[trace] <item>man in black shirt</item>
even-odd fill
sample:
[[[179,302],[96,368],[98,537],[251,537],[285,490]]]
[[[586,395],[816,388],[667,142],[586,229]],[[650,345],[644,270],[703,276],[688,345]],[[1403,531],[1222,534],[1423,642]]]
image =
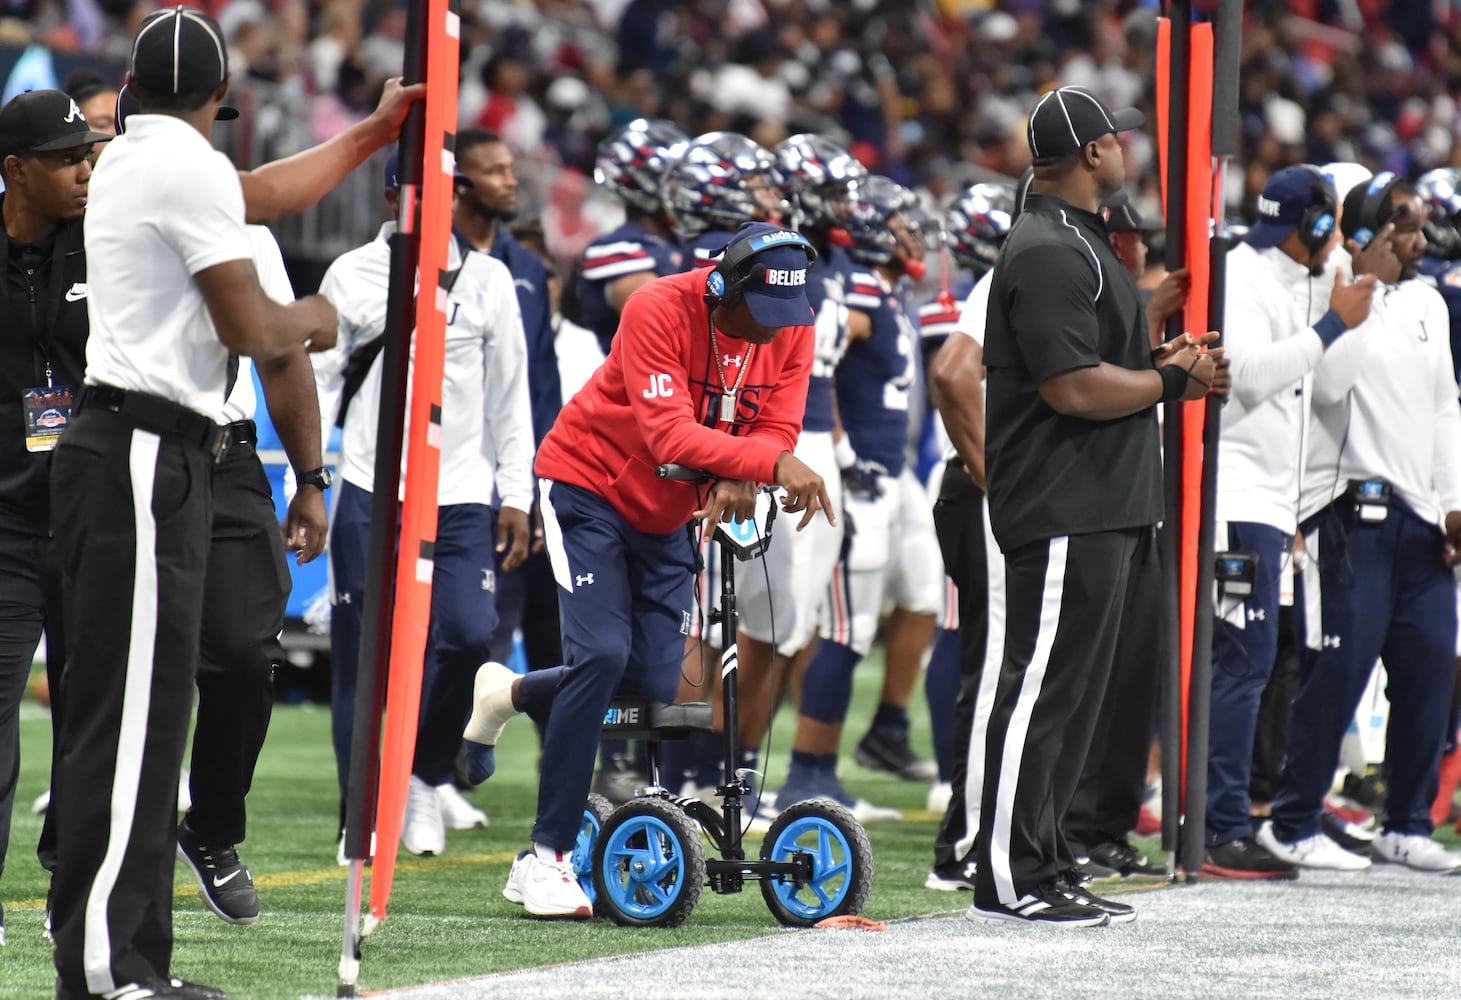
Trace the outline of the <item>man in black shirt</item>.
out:
[[[1007,240],[993,276],[984,359],[988,369],[986,456],[991,526],[1005,557],[1004,608],[989,610],[1004,621],[1003,656],[988,736],[975,891],[968,917],[1085,927],[1135,919],[1133,908],[1096,897],[1084,889],[1062,827],[1088,752],[1122,630],[1152,623],[1131,595],[1155,568],[1154,525],[1163,515],[1155,403],[1205,396],[1217,373],[1216,358],[1185,338],[1152,352],[1141,298],[1132,278],[1111,250],[1098,207],[1124,180],[1124,161],[1115,133],[1142,126],[1136,110],[1113,112],[1087,90],[1066,86],[1043,96],[1029,117],[1028,136],[1036,178],[1020,219]]]
[[[49,455],[66,423],[84,371],[88,324],[86,270],[82,244],[82,220],[90,177],[92,145],[109,137],[93,131],[70,98],[60,91],[46,90],[21,94],[0,110],[0,171],[7,187],[0,199],[4,246],[4,282],[0,299],[0,868],[3,872],[19,764],[19,706],[43,627],[47,637],[47,668],[58,670],[63,658],[60,619],[60,572],[50,536]],[[0,910],[0,944],[4,941],[3,914]]]

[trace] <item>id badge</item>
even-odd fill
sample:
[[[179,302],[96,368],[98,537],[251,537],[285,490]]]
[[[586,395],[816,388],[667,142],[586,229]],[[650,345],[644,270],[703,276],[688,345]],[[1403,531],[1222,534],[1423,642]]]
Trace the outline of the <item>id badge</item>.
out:
[[[58,385],[49,387],[27,388],[23,390],[23,406],[26,447],[29,452],[47,452],[54,449],[70,418],[74,395],[74,391],[71,386]]]

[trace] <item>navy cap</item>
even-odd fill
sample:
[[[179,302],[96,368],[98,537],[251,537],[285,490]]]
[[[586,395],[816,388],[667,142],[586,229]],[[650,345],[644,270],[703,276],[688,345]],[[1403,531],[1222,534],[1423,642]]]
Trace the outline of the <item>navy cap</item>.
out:
[[[1144,124],[1144,116],[1135,107],[1113,111],[1097,96],[1084,87],[1066,86],[1047,92],[1032,110],[1027,123],[1027,141],[1033,158],[1038,161],[1050,160],[1082,148],[1109,133],[1138,129]]]
[[[398,150],[393,148],[384,165],[384,182],[386,190],[394,190],[400,188]],[[453,180],[455,186],[463,186],[474,187],[475,183],[458,168],[454,168]]]
[[[1269,179],[1258,199],[1258,219],[1248,233],[1246,243],[1257,248],[1268,248],[1277,246],[1296,230],[1306,211],[1320,201],[1318,184],[1328,184],[1324,176],[1310,167],[1301,165],[1287,167],[1273,174]],[[1328,223],[1332,230],[1333,220],[1332,213]]]
[[[728,256],[735,254],[755,258],[739,290],[754,319],[762,326],[772,329],[813,324],[814,316],[806,292],[810,259],[815,253],[806,239],[794,231],[768,223],[743,224],[723,252]],[[718,270],[707,279],[713,291],[717,278],[723,279]]]

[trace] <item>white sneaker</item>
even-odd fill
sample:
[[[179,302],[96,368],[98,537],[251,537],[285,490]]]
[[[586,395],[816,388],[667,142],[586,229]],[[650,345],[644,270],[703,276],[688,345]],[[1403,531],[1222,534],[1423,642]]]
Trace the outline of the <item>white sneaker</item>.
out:
[[[851,808],[853,815],[860,823],[875,822],[892,822],[901,821],[903,817],[901,811],[890,807],[878,806],[858,797]]]
[[[557,860],[548,861],[539,857],[534,848],[530,848],[515,859],[502,895],[511,902],[522,904],[529,914],[540,917],[561,918],[586,918],[592,916],[592,905],[580,886],[572,865],[571,856],[562,852],[555,853]]]
[[[1371,867],[1371,860],[1345,850],[1322,832],[1290,844],[1279,840],[1273,832],[1271,821],[1264,821],[1255,838],[1260,845],[1282,861],[1301,867],[1342,871],[1360,871]]]
[[[1421,835],[1384,832],[1375,839],[1371,849],[1376,860],[1407,867],[1418,871],[1442,874],[1454,872],[1461,868],[1461,856],[1448,851],[1439,843],[1429,837]]]
[[[440,813],[446,829],[459,830],[478,828],[486,828],[489,824],[489,819],[486,813],[466,799],[453,783],[449,782],[434,787]]]
[[[937,782],[930,787],[926,802],[926,810],[941,817],[947,811],[952,794],[952,785],[947,782]]]
[[[413,774],[410,779],[401,841],[408,851],[414,855],[439,856],[445,851],[445,826],[435,789]]]

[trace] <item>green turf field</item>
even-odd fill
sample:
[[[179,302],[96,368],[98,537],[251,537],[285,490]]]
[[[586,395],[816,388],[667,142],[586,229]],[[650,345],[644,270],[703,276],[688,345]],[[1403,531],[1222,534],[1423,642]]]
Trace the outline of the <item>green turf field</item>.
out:
[[[509,725],[500,748],[498,773],[471,797],[492,817],[489,829],[449,832],[446,856],[432,860],[402,855],[387,920],[365,944],[359,985],[372,990],[583,958],[749,937],[778,929],[755,885],[739,896],[717,897],[707,890],[685,927],[670,931],[620,929],[603,920],[565,925],[530,920],[500,895],[512,857],[526,845],[536,803],[536,735],[525,718]],[[229,926],[204,909],[186,867],[177,867],[174,972],[189,979],[215,984],[244,999],[335,995],[345,893],[345,870],[335,865],[336,792],[326,707],[279,706],[249,801],[249,836],[241,851],[258,884],[264,915],[252,927]],[[27,702],[22,724],[22,770],[6,871],[0,885],[9,943],[0,953],[0,997],[45,997],[54,985],[49,944],[40,936],[46,880],[33,854],[41,819],[30,814],[30,804],[47,786],[50,720],[42,709]],[[844,762],[844,781],[857,795],[905,810],[904,822],[871,826],[876,875],[866,914],[881,919],[920,914],[967,904],[967,897],[924,890],[935,818],[924,811],[926,787],[860,769],[847,753]],[[860,669],[847,747],[861,736],[878,693],[881,663],[871,660]],[[774,734],[771,787],[781,785],[795,716],[783,710]],[[930,753],[926,709],[921,690],[914,699],[915,746]]]
[[[740,896],[718,897],[707,890],[686,925],[675,930],[624,930],[602,920],[563,924],[530,920],[500,895],[512,857],[526,844],[536,802],[536,736],[525,719],[510,724],[499,751],[499,773],[472,797],[492,816],[489,829],[449,833],[447,855],[433,860],[402,856],[387,922],[365,943],[359,986],[370,991],[575,960],[798,931],[779,931],[755,886]],[[218,985],[237,998],[328,997],[336,991],[346,872],[334,864],[336,801],[327,709],[314,706],[279,706],[250,799],[250,837],[241,851],[259,886],[264,916],[249,928],[228,926],[205,909],[184,866],[177,867],[174,971],[186,978]],[[40,936],[46,883],[33,852],[41,821],[30,813],[30,802],[47,787],[50,721],[45,711],[27,702],[22,713],[23,762],[8,862],[0,887],[10,944],[0,951],[0,998],[38,998],[50,995],[54,981],[49,944]],[[847,753],[843,765],[848,789],[878,803],[904,809],[905,821],[869,827],[877,869],[866,914],[885,920],[962,909],[969,897],[922,889],[936,820],[924,810],[926,788],[860,769]],[[875,659],[860,669],[846,747],[862,734],[878,692],[881,672]],[[785,709],[779,716],[770,771],[773,788],[782,783],[794,716]],[[913,704],[915,746],[929,753],[926,709],[920,691]],[[1439,838],[1454,847],[1458,838],[1447,826]]]

